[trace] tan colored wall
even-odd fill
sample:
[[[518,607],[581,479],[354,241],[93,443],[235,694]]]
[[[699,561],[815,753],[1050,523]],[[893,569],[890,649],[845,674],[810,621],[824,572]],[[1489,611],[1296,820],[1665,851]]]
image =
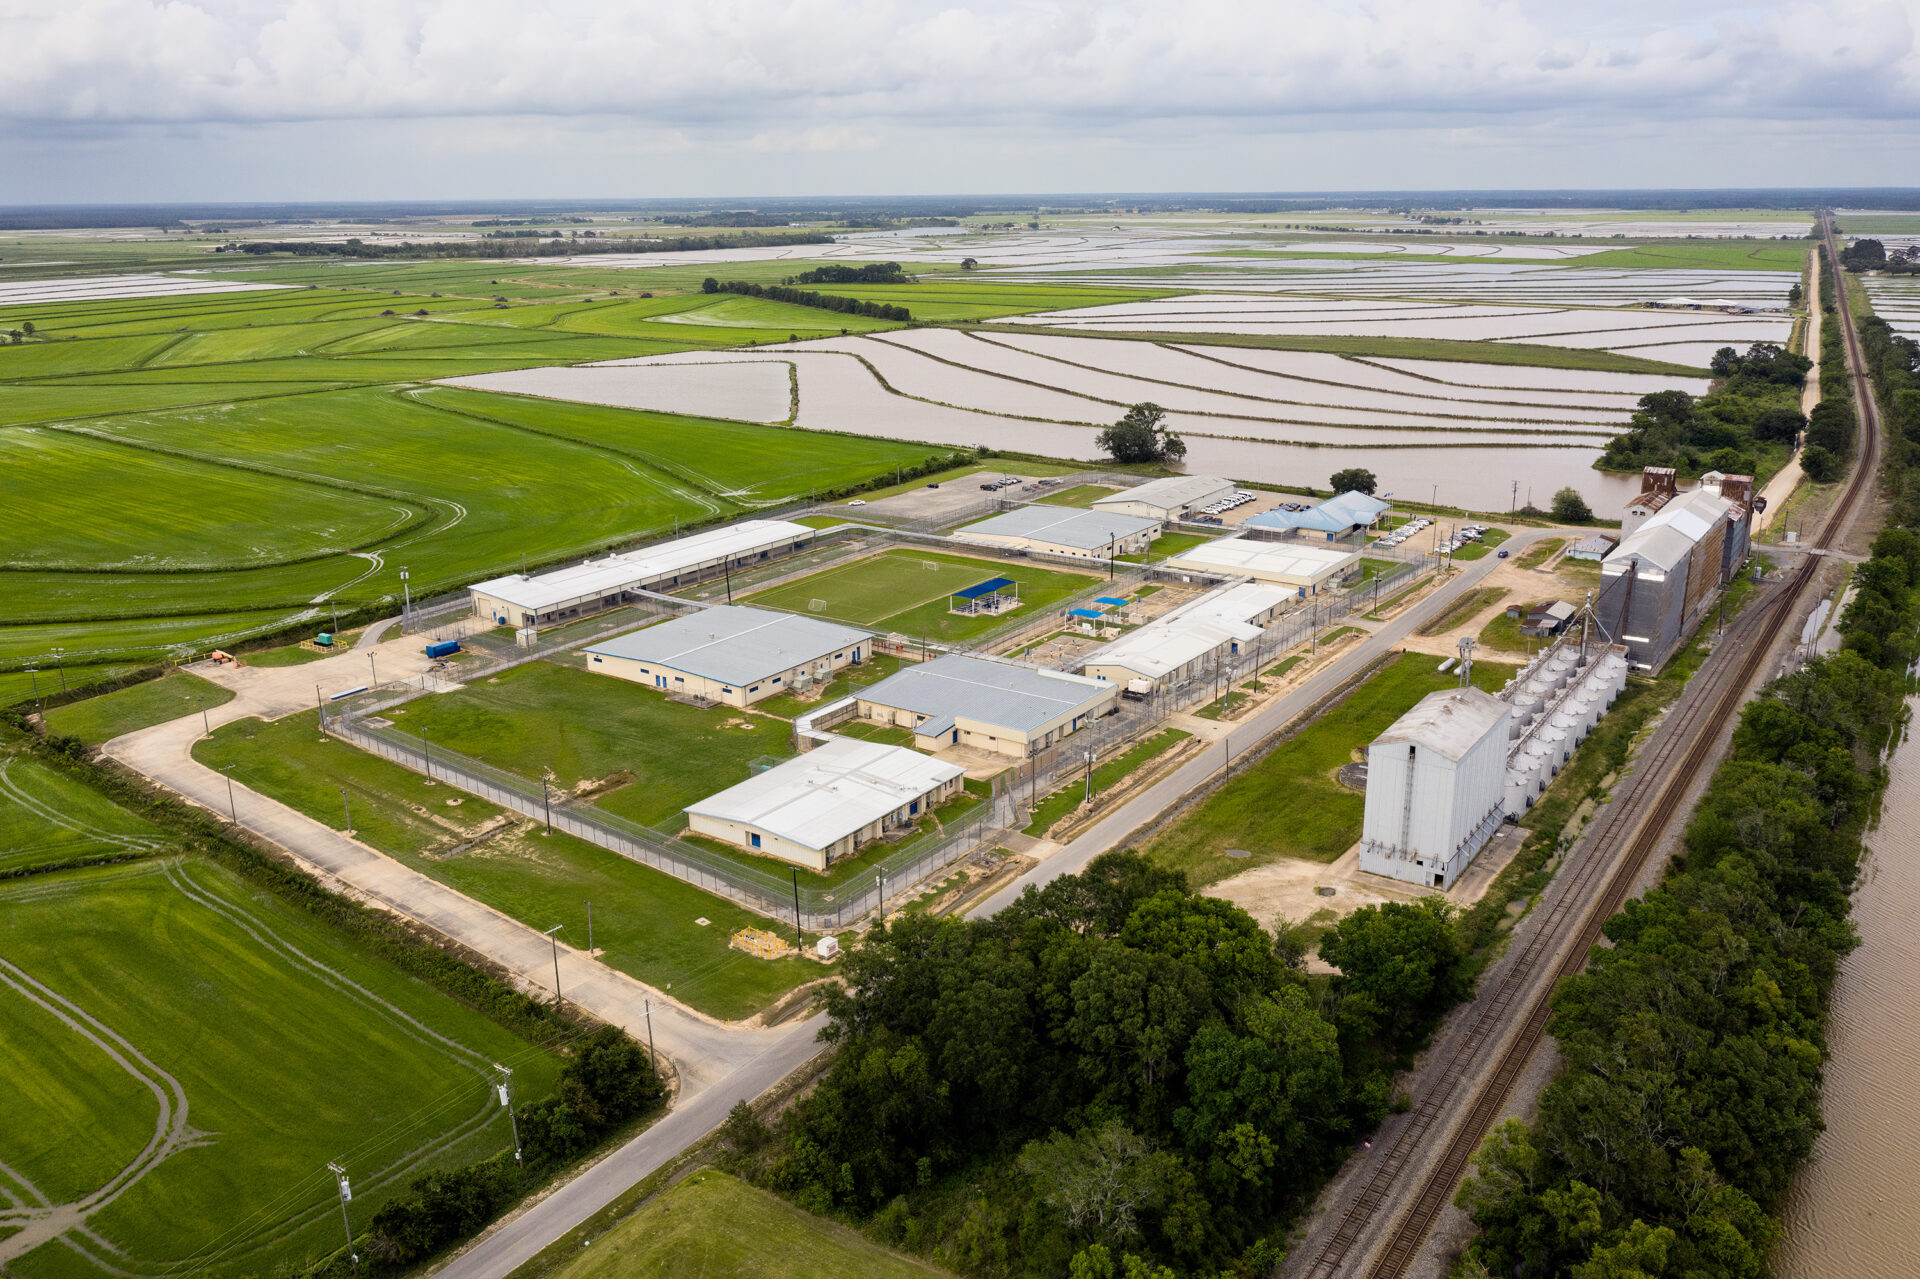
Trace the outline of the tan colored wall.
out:
[[[867,642],[849,645],[838,659],[828,654],[758,681],[758,685],[732,686],[700,677],[659,663],[587,653],[588,669],[593,672],[610,675],[655,688],[655,675],[665,675],[669,681],[666,691],[698,697],[736,707],[744,707],[792,690],[796,678],[802,671],[815,672],[823,662],[828,668],[827,679],[852,663],[850,655],[854,647],[867,648]]]

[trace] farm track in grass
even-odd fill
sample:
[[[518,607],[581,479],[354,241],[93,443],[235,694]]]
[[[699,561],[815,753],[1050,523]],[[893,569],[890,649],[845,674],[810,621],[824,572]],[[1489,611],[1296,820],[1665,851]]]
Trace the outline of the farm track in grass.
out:
[[[842,317],[803,307],[738,297],[572,298],[549,307],[499,308],[487,297],[322,289],[0,305],[0,328],[32,317],[39,337],[0,349],[0,495],[19,517],[0,538],[0,674],[65,650],[70,666],[145,659],[293,625],[321,604],[350,612],[395,597],[403,564],[417,596],[446,589],[520,563],[576,555],[825,489],[857,485],[930,455],[912,443],[806,436],[779,427],[527,401],[452,390],[408,393],[420,380],[478,371],[840,333]],[[89,518],[73,519],[73,494],[89,494]],[[733,311],[701,319],[721,302]]]
[[[414,1174],[496,1152],[511,1140],[486,1085],[490,1061],[512,1064],[524,1098],[545,1096],[557,1075],[557,1058],[382,963],[314,920],[259,894],[218,866],[196,858],[168,857],[127,865],[45,874],[0,885],[6,961],[0,998],[19,1033],[0,1043],[16,1099],[35,1119],[0,1129],[0,1159],[24,1193],[0,1213],[0,1224],[25,1228],[0,1240],[7,1273],[37,1279],[192,1271],[221,1277],[266,1272],[333,1247],[338,1203],[323,1164],[337,1158],[353,1169],[357,1208],[372,1209]],[[78,930],[88,935],[84,950],[63,943]]]

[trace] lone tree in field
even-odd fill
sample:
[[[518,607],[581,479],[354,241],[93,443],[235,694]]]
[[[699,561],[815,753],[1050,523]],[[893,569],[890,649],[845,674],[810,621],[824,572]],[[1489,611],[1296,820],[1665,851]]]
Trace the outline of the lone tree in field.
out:
[[[1569,524],[1583,524],[1593,520],[1593,513],[1581,494],[1570,485],[1557,491],[1552,502],[1551,515],[1559,522]]]
[[[1372,495],[1376,492],[1377,478],[1373,472],[1363,468],[1353,467],[1335,471],[1329,481],[1332,490],[1336,495],[1347,492],[1357,492]]]
[[[970,271],[976,269],[978,265],[977,259],[970,257],[964,257],[960,265],[963,271]]]
[[[1162,426],[1165,410],[1149,401],[1133,405],[1120,421],[1102,430],[1096,440],[1096,444],[1120,463],[1176,462],[1185,457],[1185,442]]]

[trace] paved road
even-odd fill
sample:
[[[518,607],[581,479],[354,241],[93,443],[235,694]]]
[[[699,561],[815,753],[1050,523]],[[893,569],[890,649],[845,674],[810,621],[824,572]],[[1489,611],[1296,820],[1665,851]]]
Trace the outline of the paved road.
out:
[[[976,918],[993,915],[1017,898],[1029,886],[1042,886],[1061,876],[1077,873],[1095,857],[1122,844],[1142,826],[1181,803],[1187,795],[1227,767],[1230,758],[1237,759],[1310,708],[1331,689],[1391,651],[1412,632],[1476,586],[1502,562],[1494,554],[1466,563],[1456,579],[1375,632],[1313,679],[1203,749],[1192,760],[1120,806],[1023,875],[983,901],[968,914]],[[1501,547],[1515,556],[1543,536],[1566,535],[1566,530],[1541,529],[1518,532]]]

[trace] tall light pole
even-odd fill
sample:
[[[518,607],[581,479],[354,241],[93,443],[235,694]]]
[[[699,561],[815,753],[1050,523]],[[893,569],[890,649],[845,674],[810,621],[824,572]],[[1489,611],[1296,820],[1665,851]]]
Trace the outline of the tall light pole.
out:
[[[595,949],[593,943],[592,909],[590,899],[584,902],[587,910],[588,952],[589,960],[594,957]]]
[[[55,647],[51,650],[56,659],[56,664],[61,684],[61,690],[63,695],[68,691],[64,677],[64,670],[63,657],[64,649],[60,647]]]
[[[556,1009],[558,1009],[563,1001],[561,992],[560,975],[557,952],[557,939],[554,935],[565,925],[555,925],[544,933],[549,937],[552,948],[556,994]]]
[[[512,1104],[511,1079],[513,1073],[512,1069],[494,1062],[492,1068],[501,1075],[502,1081],[495,1086],[501,1106],[509,1110],[510,1120],[515,1148],[515,1158],[517,1163],[522,1160],[521,1144],[517,1128],[517,1117]]]
[[[644,1004],[644,1015],[646,1019],[648,1031],[650,1063],[657,1072],[657,1055],[654,1044],[654,1037],[651,1019],[650,999],[645,999]]]
[[[353,1250],[353,1239],[348,1212],[348,1205],[351,1199],[350,1183],[347,1174],[339,1164],[330,1162],[327,1166],[328,1170],[334,1174],[337,1180],[343,1223],[351,1262],[357,1269],[358,1259],[357,1254]]]
[[[351,835],[353,830],[349,797],[345,788],[341,788],[340,792],[343,802],[346,824],[344,830],[346,834]]]
[[[371,683],[373,687],[377,688],[378,683],[377,672],[377,666],[374,653],[369,651],[368,656],[370,665],[371,677]]]
[[[44,710],[37,687],[37,667],[30,666],[25,669],[30,674],[37,714],[43,714]]]
[[[401,631],[404,635],[411,627],[410,609],[409,571],[406,566],[402,566],[399,571],[399,575],[403,588],[403,611]]]
[[[237,806],[231,778],[231,763],[222,769],[223,774],[226,778],[227,788],[229,792],[230,806],[230,813],[233,825],[237,828]]]
[[[196,694],[203,714],[203,726],[204,734],[208,736],[211,734],[210,723],[204,698],[204,694]]]

